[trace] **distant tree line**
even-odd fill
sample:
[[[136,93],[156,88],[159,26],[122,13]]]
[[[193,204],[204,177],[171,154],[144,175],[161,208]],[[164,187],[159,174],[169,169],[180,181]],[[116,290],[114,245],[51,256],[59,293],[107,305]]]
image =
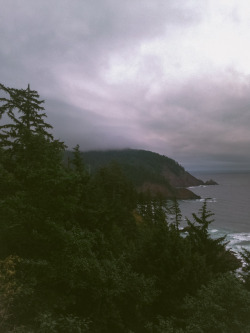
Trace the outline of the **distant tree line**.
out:
[[[10,120],[0,126],[0,331],[12,333],[49,333],[54,332],[129,333],[238,332],[250,332],[250,254],[246,250],[241,254],[246,263],[240,276],[235,270],[241,265],[232,252],[226,248],[225,238],[211,239],[208,229],[213,217],[205,202],[202,208],[188,223],[187,233],[184,237],[179,228],[182,218],[177,201],[167,202],[162,198],[151,198],[150,193],[138,194],[119,165],[114,163],[91,174],[83,163],[78,144],[68,163],[63,162],[66,147],[63,142],[56,140],[50,132],[52,126],[45,122],[46,115],[44,111],[43,102],[35,90],[8,88],[1,84],[0,115]]]
[[[90,172],[94,173],[102,167],[109,164],[113,161],[116,161],[120,166],[125,176],[132,181],[132,183],[136,186],[142,185],[145,181],[155,183],[163,184],[171,188],[170,184],[163,174],[163,167],[165,166],[177,176],[185,172],[185,169],[174,160],[165,156],[150,151],[129,149],[123,149],[121,150],[91,151],[82,152],[81,155],[87,166],[89,171]],[[73,153],[66,150],[65,155],[66,160],[71,158]]]

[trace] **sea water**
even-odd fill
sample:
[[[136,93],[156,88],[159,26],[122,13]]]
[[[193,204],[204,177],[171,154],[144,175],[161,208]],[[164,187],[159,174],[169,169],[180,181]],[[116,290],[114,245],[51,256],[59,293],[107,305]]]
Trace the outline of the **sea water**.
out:
[[[204,181],[212,179],[218,183],[218,185],[213,185],[193,187],[188,188],[193,192],[201,197],[201,199],[195,200],[187,200],[179,202],[184,222],[186,217],[192,220],[192,213],[198,213],[199,209],[201,209],[204,200],[207,200],[207,207],[213,214],[214,222],[210,224],[210,231],[211,237],[216,238],[226,235],[226,240],[229,241],[228,247],[237,252],[241,251],[243,247],[250,251],[250,172],[238,173],[198,173],[191,173],[196,177]]]

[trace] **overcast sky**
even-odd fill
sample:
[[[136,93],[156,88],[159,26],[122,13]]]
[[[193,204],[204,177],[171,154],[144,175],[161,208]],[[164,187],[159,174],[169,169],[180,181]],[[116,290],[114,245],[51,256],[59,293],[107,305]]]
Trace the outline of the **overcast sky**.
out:
[[[29,82],[32,89],[37,90],[44,101],[49,121],[54,127],[54,137],[62,139],[70,148],[79,143],[81,150],[117,148],[134,148],[151,150],[175,159],[187,169],[250,169],[250,0],[62,0],[0,0],[0,82],[9,87],[25,88]]]

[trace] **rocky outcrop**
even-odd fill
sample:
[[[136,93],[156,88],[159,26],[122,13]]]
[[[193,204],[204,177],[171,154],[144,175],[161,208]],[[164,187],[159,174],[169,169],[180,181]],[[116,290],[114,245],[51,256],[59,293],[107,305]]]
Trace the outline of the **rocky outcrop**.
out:
[[[203,184],[206,185],[218,185],[218,183],[211,179],[207,181]]]
[[[138,192],[150,192],[150,194],[154,197],[160,196],[163,197],[170,199],[188,200],[195,199],[199,199],[200,197],[188,189],[184,188],[180,188],[168,187],[164,185],[155,183],[145,182],[142,186],[138,187],[137,188]]]
[[[166,186],[162,184],[155,183],[149,182],[144,182],[142,185],[137,187],[137,191],[140,192],[147,193],[145,192],[150,192],[151,195],[155,197],[158,196],[160,196],[168,198],[174,198],[175,196],[175,189],[173,188],[169,188]]]
[[[177,188],[176,191],[177,193],[176,198],[182,200],[187,200],[200,199],[200,196],[197,195],[188,189],[184,188]]]

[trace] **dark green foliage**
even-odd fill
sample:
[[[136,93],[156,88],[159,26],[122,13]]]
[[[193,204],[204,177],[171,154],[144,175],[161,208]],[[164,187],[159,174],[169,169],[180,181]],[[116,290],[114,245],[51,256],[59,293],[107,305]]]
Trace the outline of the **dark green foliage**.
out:
[[[165,162],[169,168],[177,174],[185,170],[174,160],[162,155],[148,151],[142,150],[125,149],[123,150],[117,150],[97,151],[93,151],[82,153],[83,158],[86,160],[86,163],[90,163],[94,168],[102,166],[106,164],[106,165],[115,160],[116,161],[121,164],[126,163],[126,162],[130,165],[137,165],[139,168],[146,164],[148,169],[154,172],[154,170],[161,171],[162,166]]]
[[[184,331],[180,328],[176,328],[174,323],[172,319],[170,318],[164,319],[164,318],[159,316],[157,319],[157,323],[147,323],[146,327],[145,325],[146,331],[146,332],[151,333],[184,333]]]
[[[248,249],[243,248],[240,254],[242,259],[244,263],[243,268],[242,266],[241,276],[244,282],[244,284],[248,291],[250,291],[250,251],[246,250]]]
[[[34,139],[34,137],[41,137],[49,141],[53,139],[53,136],[47,130],[52,128],[52,126],[44,121],[46,114],[41,112],[45,109],[42,105],[44,101],[39,99],[39,96],[37,92],[30,89],[29,84],[27,90],[4,87],[6,86],[0,84],[0,89],[9,96],[0,99],[1,104],[0,107],[0,120],[4,113],[8,117],[11,122],[0,126],[0,146],[4,148],[8,151],[10,156],[14,159],[15,163],[19,163],[19,158],[29,160],[33,155],[36,150]]]
[[[87,174],[86,173],[85,168],[83,162],[80,151],[80,146],[78,145],[76,145],[75,149],[74,147],[73,158],[71,162],[72,163],[74,167],[76,172],[81,175]]]
[[[120,164],[126,177],[131,180],[134,185],[137,186],[142,185],[147,180],[156,183],[163,184],[171,188],[168,182],[162,174],[165,166],[167,166],[174,174],[179,175],[185,171],[184,168],[171,158],[148,151],[128,149],[122,150],[94,151],[81,153],[82,158],[93,173],[100,168],[108,165],[114,161]],[[69,150],[66,154],[66,158],[71,156],[72,154]]]
[[[240,267],[240,264],[238,260],[236,260],[233,254],[230,250],[226,250],[226,246],[225,237],[214,239],[210,238],[208,227],[215,220],[211,219],[214,214],[209,211],[207,207],[207,202],[205,201],[202,207],[199,212],[199,215],[193,213],[194,223],[187,219],[188,227],[188,238],[190,241],[194,252],[195,252],[204,257],[206,265],[206,267],[209,267],[210,273],[226,272],[230,270],[234,270]]]
[[[148,323],[146,326],[146,332],[161,333],[233,333],[238,332],[247,333],[250,329],[250,320],[249,316],[250,306],[250,293],[244,287],[243,283],[231,273],[227,273],[219,276],[219,277],[210,281],[207,286],[203,286],[200,288],[195,296],[187,296],[180,307],[182,313],[182,317],[181,321],[173,317],[158,317],[155,323]]]
[[[193,213],[194,222],[191,222],[188,218],[187,221],[188,227],[188,232],[191,239],[194,244],[201,245],[204,241],[206,242],[209,237],[208,226],[215,220],[211,219],[213,220],[210,219],[214,214],[210,212],[207,208],[207,202],[206,199],[202,207],[199,212],[199,217],[197,214]]]
[[[5,88],[2,84],[0,88],[10,97],[1,99],[0,113],[10,117],[11,123],[1,126],[0,167],[0,332],[38,333],[55,332],[127,333],[154,332],[158,333],[207,332],[222,314],[223,322],[218,328],[227,328],[230,317],[224,313],[235,310],[233,327],[240,332],[247,332],[249,324],[246,314],[249,306],[248,283],[249,260],[244,269],[244,283],[228,274],[217,277],[236,268],[233,254],[225,249],[224,239],[212,240],[207,232],[212,214],[207,210],[206,201],[199,215],[193,214],[194,222],[189,221],[189,235],[184,239],[179,230],[181,215],[177,201],[169,202],[160,197],[151,197],[150,193],[137,194],[131,182],[126,176],[126,171],[116,163],[111,163],[94,172],[83,162],[78,144],[67,164],[63,164],[64,144],[56,140],[46,131],[52,127],[45,123],[42,104],[36,91]],[[155,177],[154,172],[166,158],[157,154],[153,156],[147,152],[138,151],[150,167],[145,172]],[[133,151],[127,150],[121,154],[121,159],[133,160],[127,167],[143,173],[143,169]],[[182,170],[174,161],[168,160],[169,164],[176,173]],[[192,311],[197,311],[202,318],[194,315]],[[245,260],[250,255],[245,252]],[[183,313],[183,304],[185,299],[185,308]]]
[[[53,314],[46,312],[40,315],[37,320],[38,332],[41,333],[50,333],[54,332],[69,333],[79,333],[77,332],[85,333],[90,332],[90,324],[89,320],[84,319],[71,315],[62,316],[62,315],[57,317],[53,316]]]
[[[174,216],[174,220],[173,224],[174,223],[176,228],[179,229],[181,224],[182,219],[182,215],[177,201],[175,198],[172,202],[172,204],[169,208],[168,210],[170,214],[171,214]]]
[[[207,287],[202,287],[198,292],[196,297],[188,297],[185,302],[185,307],[187,314],[187,332],[221,333],[227,332],[228,333],[232,333],[239,332],[246,333],[250,331],[250,319],[249,315],[250,307],[250,293],[246,291],[241,281],[231,274],[226,274],[210,282]]]

